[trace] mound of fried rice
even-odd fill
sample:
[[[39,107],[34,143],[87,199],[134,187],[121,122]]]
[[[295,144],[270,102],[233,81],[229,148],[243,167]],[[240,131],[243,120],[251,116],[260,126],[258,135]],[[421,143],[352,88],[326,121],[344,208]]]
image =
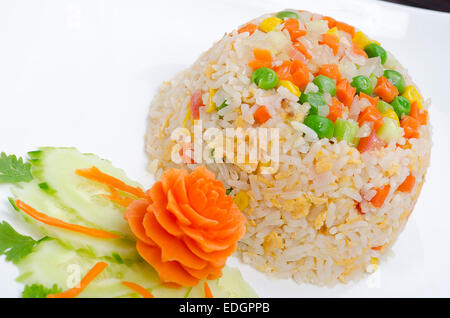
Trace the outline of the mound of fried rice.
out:
[[[272,174],[261,174],[257,164],[210,163],[206,165],[230,190],[230,195],[248,200],[242,211],[247,216],[246,233],[238,245],[237,254],[241,260],[264,272],[279,278],[293,278],[296,282],[331,285],[356,279],[373,270],[381,256],[388,250],[404,227],[413,209],[422,187],[429,162],[431,143],[430,124],[419,126],[420,137],[407,139],[403,137],[380,148],[362,153],[346,142],[328,138],[319,139],[300,124],[309,111],[297,102],[298,98],[282,86],[265,91],[251,82],[252,68],[247,65],[253,58],[253,49],[258,48],[271,50],[275,64],[292,57],[292,41],[288,32],[280,26],[269,32],[257,30],[253,33],[232,31],[216,43],[193,64],[170,81],[164,82],[152,103],[149,115],[146,148],[150,161],[148,169],[158,177],[169,167],[183,167],[191,170],[200,164],[175,164],[171,159],[171,150],[175,142],[170,139],[171,133],[178,127],[193,128],[189,116],[189,105],[192,93],[201,89],[204,106],[210,103],[210,95],[217,106],[227,99],[227,106],[215,112],[207,112],[205,107],[199,108],[204,130],[210,127],[278,127],[280,132],[280,162],[278,170]],[[313,57],[304,61],[310,72],[310,82],[303,92],[318,91],[311,79],[322,64],[337,64],[343,77],[349,80],[358,75],[382,75],[385,68],[400,72],[408,85],[415,85],[404,67],[388,52],[386,64],[382,65],[379,57],[369,58],[355,54],[352,49],[352,37],[346,32],[339,30],[339,46],[336,56],[330,47],[318,43],[320,36],[330,29],[321,15],[297,10],[300,27],[308,32],[300,40]],[[351,106],[346,108],[343,117],[356,119],[368,104],[367,99],[361,99],[356,95]],[[370,202],[376,193],[375,189],[390,184],[390,191],[382,207],[376,208]],[[272,118],[262,125],[255,122],[253,115],[258,105],[266,105]],[[395,191],[410,173],[417,179],[410,193]],[[256,25],[277,13],[262,16],[250,21]],[[366,137],[368,133],[362,126],[357,137]],[[430,102],[426,100],[423,107],[427,110]]]

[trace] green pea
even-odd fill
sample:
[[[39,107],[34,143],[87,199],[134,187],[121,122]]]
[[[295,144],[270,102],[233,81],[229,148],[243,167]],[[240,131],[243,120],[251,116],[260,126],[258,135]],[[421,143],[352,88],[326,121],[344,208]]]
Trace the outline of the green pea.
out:
[[[398,96],[394,98],[394,99],[391,103],[391,104],[399,119],[402,119],[402,116],[405,115],[409,115],[411,110],[411,106],[410,103],[405,97],[401,96]]]
[[[334,133],[334,126],[333,122],[329,119],[325,117],[317,115],[309,115],[304,119],[304,124],[314,130],[317,134],[320,139],[325,138],[332,138]]]
[[[387,58],[387,54],[386,52],[382,47],[375,43],[369,43],[364,49],[364,50],[367,54],[369,58],[371,58],[379,56],[381,60],[382,65],[383,64],[385,63]]]
[[[401,94],[405,91],[406,85],[405,81],[402,75],[398,72],[394,70],[385,70],[383,75],[395,86],[396,86],[399,92],[399,94]]]
[[[309,114],[319,115],[319,109],[323,108],[328,106],[325,99],[321,93],[311,92],[309,93],[305,93],[301,94],[299,101],[300,104],[305,104],[303,103],[308,102],[311,107],[309,111]]]
[[[314,84],[319,88],[319,92],[324,93],[328,93],[332,96],[335,96],[336,92],[336,84],[334,80],[328,77],[323,75],[318,75],[320,76],[315,77],[313,81]]]
[[[271,89],[277,86],[278,82],[278,77],[276,73],[271,69],[266,67],[261,67],[263,68],[256,69],[253,73],[251,78],[252,82],[256,84],[258,87],[266,90]]]
[[[359,127],[357,122],[348,120],[344,120],[340,118],[338,118],[335,123],[334,137],[339,141],[344,140],[350,145],[352,146],[356,146],[357,139],[356,136],[359,130]]]
[[[373,87],[371,80],[367,77],[362,75],[358,75],[360,76],[357,76],[352,79],[351,86],[355,87],[357,91],[358,95],[361,91],[362,92],[366,94],[369,95],[372,93]]]
[[[282,11],[277,14],[277,17],[284,20],[285,19],[293,18],[298,19],[299,17],[297,13],[292,11]]]
[[[377,104],[377,107],[380,113],[382,114],[388,111],[388,110],[394,108],[391,105],[381,100],[379,100]]]

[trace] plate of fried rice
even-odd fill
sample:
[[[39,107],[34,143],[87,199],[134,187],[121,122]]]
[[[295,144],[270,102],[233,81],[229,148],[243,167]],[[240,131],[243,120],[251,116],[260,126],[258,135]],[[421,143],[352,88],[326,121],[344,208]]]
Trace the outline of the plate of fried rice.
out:
[[[444,137],[448,135],[450,114],[445,106],[449,43],[443,41],[450,26],[449,14],[372,1],[236,1],[212,2],[207,1],[150,3],[142,1],[109,3],[93,2],[54,1],[51,7],[30,2],[26,5],[1,5],[0,17],[8,27],[0,31],[0,39],[14,50],[1,52],[0,83],[6,89],[0,98],[5,119],[0,127],[3,151],[20,154],[46,140],[51,145],[71,145],[107,157],[147,187],[153,185],[170,167],[190,171],[205,166],[226,187],[226,192],[246,218],[245,231],[228,263],[239,268],[246,279],[260,297],[337,297],[448,296],[450,258],[446,252],[450,247],[447,235],[450,221],[446,185],[450,176],[446,167],[450,154]],[[9,280],[0,289],[0,296],[13,297],[19,288]],[[1,261],[2,278],[15,275],[13,267]],[[14,12],[15,19],[7,18],[4,12]]]

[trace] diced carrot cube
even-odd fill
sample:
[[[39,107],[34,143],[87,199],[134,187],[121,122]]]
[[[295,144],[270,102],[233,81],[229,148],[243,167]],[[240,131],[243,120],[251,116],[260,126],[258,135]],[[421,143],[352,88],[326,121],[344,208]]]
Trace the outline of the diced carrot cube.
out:
[[[397,87],[392,84],[385,76],[380,76],[377,81],[377,85],[374,90],[375,93],[382,98],[385,102],[390,103],[399,93]]]
[[[250,23],[240,28],[238,31],[239,34],[246,32],[250,32],[249,33],[251,36],[257,29],[258,28],[257,25]]]
[[[339,45],[339,40],[337,37],[337,36],[330,34],[322,34],[322,39],[323,40],[319,41],[319,44],[328,46],[333,50],[333,54],[336,55],[338,51]]]
[[[334,64],[325,64],[320,67],[318,72],[317,75],[323,75],[329,77],[338,81],[341,79],[341,74],[339,70],[338,65]]]
[[[409,174],[403,182],[397,189],[397,190],[401,192],[405,192],[410,193],[414,187],[416,178],[411,174]]]
[[[349,107],[352,103],[354,96],[356,92],[356,88],[350,85],[349,81],[345,78],[339,81],[338,82],[336,88],[336,95],[340,101],[344,103],[344,105],[348,106]]]
[[[261,124],[264,123],[272,117],[268,111],[266,106],[261,106],[255,111],[254,116],[255,121]]]

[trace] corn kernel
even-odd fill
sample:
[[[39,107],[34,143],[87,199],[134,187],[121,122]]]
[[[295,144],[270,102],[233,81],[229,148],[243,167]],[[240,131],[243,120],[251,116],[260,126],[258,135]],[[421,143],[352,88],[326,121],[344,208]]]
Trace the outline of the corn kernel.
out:
[[[354,34],[353,41],[359,48],[364,50],[364,49],[367,45],[371,43],[375,43],[379,45],[379,42],[375,41],[371,39],[362,32],[360,31],[358,31]]]
[[[216,110],[216,104],[213,100],[214,94],[215,96],[216,90],[214,89],[209,89],[208,108],[207,106],[206,112],[210,113]]]
[[[396,121],[399,126],[400,124],[399,119],[395,111],[391,108],[390,107],[387,111],[381,114],[383,117],[387,117],[392,119]]]
[[[339,40],[338,30],[337,27],[334,27],[330,29],[325,33],[327,34],[336,36]]]
[[[423,107],[423,99],[422,97],[414,86],[410,85],[412,86],[407,86],[402,96],[406,98],[410,103],[417,102],[419,108],[422,109]]]
[[[289,91],[290,92],[298,97],[300,97],[301,93],[300,89],[294,84],[290,81],[286,80],[283,80],[279,81],[279,86],[282,86],[288,89]]]
[[[266,33],[272,31],[276,28],[276,26],[282,23],[284,21],[279,18],[275,17],[270,17],[263,20],[260,25],[260,29]]]
[[[235,195],[234,200],[235,203],[241,211],[245,210],[249,205],[249,198],[248,194],[244,191],[240,191]]]

